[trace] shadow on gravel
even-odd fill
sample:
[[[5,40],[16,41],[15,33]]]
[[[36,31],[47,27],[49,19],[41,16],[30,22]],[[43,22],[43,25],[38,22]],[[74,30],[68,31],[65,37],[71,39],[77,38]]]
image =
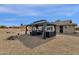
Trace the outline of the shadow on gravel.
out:
[[[20,37],[19,35],[18,41],[19,39],[21,43],[22,42],[25,46],[30,48],[34,48],[43,44],[55,38],[54,36],[53,38],[51,37],[52,38],[43,39],[39,36],[35,36],[25,35],[21,35]]]

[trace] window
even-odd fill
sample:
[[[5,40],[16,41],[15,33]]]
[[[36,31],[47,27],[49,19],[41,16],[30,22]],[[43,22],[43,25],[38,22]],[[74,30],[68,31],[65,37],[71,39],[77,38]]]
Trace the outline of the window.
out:
[[[50,27],[47,27],[47,30],[50,30]]]
[[[48,29],[46,30],[53,30],[53,27],[51,26],[46,28]]]

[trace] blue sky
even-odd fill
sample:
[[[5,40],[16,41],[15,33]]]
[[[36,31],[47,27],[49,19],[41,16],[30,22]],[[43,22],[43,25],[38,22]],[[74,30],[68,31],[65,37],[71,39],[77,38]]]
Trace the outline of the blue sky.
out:
[[[79,5],[77,4],[7,4],[3,5],[0,5],[0,25],[4,25],[11,26],[23,24],[28,24],[38,20],[44,19],[50,21],[48,22],[54,21],[59,19],[64,20],[70,20],[70,19],[75,23],[79,24]]]

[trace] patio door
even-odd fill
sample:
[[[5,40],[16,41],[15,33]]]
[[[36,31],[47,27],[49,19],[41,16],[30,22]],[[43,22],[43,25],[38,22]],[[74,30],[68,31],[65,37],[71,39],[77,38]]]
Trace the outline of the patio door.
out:
[[[60,26],[60,33],[63,33],[63,26]]]

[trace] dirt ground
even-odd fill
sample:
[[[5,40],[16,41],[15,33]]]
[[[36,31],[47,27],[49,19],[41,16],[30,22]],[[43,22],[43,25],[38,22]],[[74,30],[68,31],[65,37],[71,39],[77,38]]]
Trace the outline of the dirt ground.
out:
[[[21,41],[17,39],[18,40],[9,40],[5,39],[8,38],[8,37],[13,35],[17,35],[17,33],[24,34],[24,31],[23,31],[19,29],[0,29],[0,52],[1,56],[3,54],[7,55],[5,54],[10,55],[75,55],[79,54],[79,36],[69,35],[61,34],[57,34],[56,37],[52,38],[54,37],[48,39],[52,39],[50,40],[45,43],[33,48],[30,48],[22,43]],[[9,32],[11,33],[6,33]],[[26,38],[27,40],[27,37]],[[32,41],[33,43],[33,40]]]

